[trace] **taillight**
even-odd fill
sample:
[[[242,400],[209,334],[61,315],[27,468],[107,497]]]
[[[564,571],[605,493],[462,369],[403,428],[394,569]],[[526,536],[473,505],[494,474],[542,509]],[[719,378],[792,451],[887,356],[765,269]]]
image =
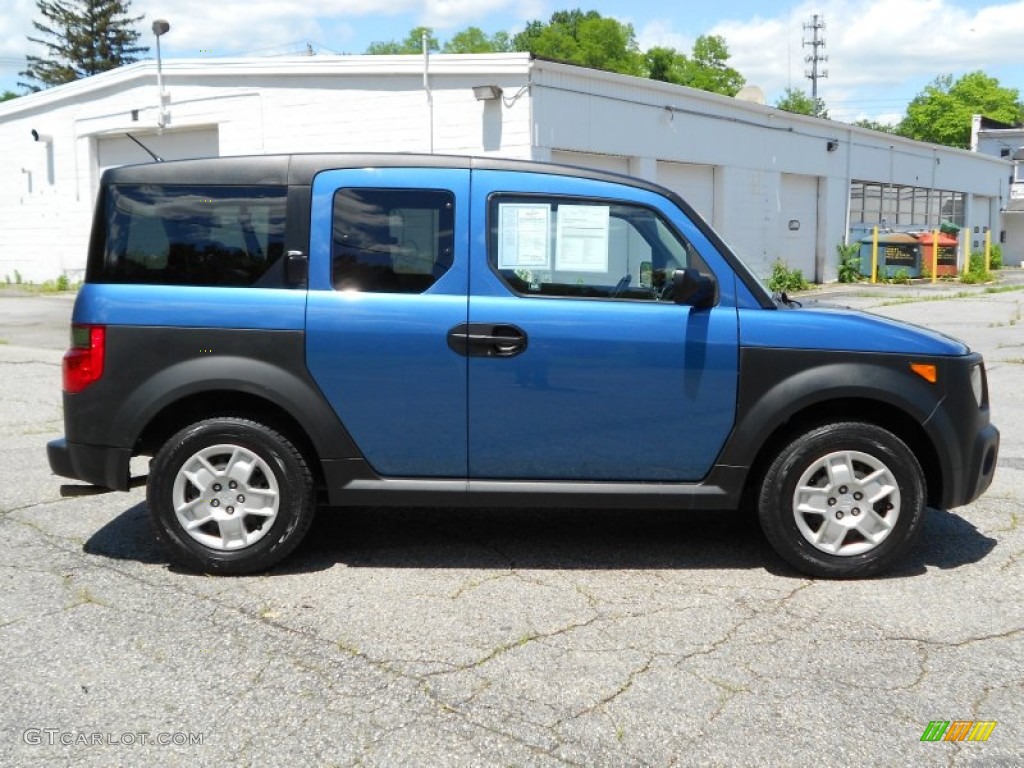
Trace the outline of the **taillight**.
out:
[[[101,326],[73,324],[71,330],[71,346],[65,354],[63,360],[63,390],[68,393],[77,393],[101,378],[104,366],[105,344],[105,327]]]

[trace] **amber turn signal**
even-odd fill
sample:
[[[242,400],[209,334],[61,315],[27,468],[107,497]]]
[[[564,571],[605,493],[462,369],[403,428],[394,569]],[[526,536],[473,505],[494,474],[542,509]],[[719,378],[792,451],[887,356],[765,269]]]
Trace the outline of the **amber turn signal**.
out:
[[[911,370],[931,384],[935,384],[937,381],[937,367],[933,364],[912,363],[910,366]]]

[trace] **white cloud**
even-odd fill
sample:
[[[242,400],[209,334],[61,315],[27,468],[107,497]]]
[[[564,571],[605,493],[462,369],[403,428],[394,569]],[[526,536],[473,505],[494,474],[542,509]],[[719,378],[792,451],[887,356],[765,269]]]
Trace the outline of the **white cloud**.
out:
[[[1024,36],[1024,0],[992,4],[976,11],[957,4],[958,0],[799,0],[801,4],[776,14],[721,21],[708,29],[677,29],[669,17],[646,18],[631,12],[627,3],[619,20],[633,23],[641,49],[664,44],[687,52],[698,34],[719,34],[726,38],[733,65],[753,84],[764,88],[771,104],[788,85],[810,91],[810,83],[804,76],[806,48],[802,44],[802,25],[815,13],[824,15],[828,77],[818,87],[833,116],[844,117],[901,112],[908,100],[937,75],[981,69],[1000,78],[1005,86],[1024,84],[1024,59],[1019,52]],[[336,51],[361,51],[367,43],[367,30],[388,30],[370,39],[402,38],[416,23],[435,27],[442,38],[471,24],[492,32],[500,28],[515,31],[515,22],[547,17],[557,4],[549,0],[332,0],[313,6],[301,0],[134,0],[131,12],[144,14],[142,43],[152,45],[149,24],[154,18],[168,18],[174,29],[162,42],[166,56],[230,55],[244,53],[297,51],[305,40]],[[24,68],[25,38],[38,11],[34,0],[5,0],[5,13],[0,16],[0,86],[14,87],[17,71]]]
[[[899,113],[922,86],[938,75],[981,69],[998,77],[1000,72],[1024,71],[1018,49],[1024,37],[1024,0],[970,11],[945,0],[872,0],[868,3],[830,0],[823,3],[806,3],[792,10],[786,17],[720,22],[709,32],[726,37],[734,65],[750,82],[762,86],[769,94],[778,93],[789,84],[810,92],[810,82],[804,77],[806,48],[802,44],[803,24],[818,12],[828,25],[825,34],[828,78],[819,82],[819,93],[826,101],[833,116],[846,119],[873,114],[876,118]],[[1004,81],[1003,85],[1014,87],[1016,82]]]
[[[526,22],[544,15],[545,3],[540,0],[422,0],[423,9],[420,14],[422,23],[439,31],[457,31],[471,25],[486,28],[485,31],[494,32],[499,30],[489,28],[488,20],[498,13],[511,15],[524,26]]]
[[[646,50],[652,47],[667,47],[682,51],[690,51],[696,36],[680,33],[674,30],[672,21],[664,19],[655,19],[644,24],[638,29],[634,23],[637,41],[641,50]]]

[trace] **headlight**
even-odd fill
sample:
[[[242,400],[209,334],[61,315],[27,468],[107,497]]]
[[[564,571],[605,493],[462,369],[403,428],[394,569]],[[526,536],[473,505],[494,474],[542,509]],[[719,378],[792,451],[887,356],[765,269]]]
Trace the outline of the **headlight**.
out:
[[[971,368],[970,377],[971,385],[974,396],[979,407],[981,407],[983,400],[984,384],[984,380],[982,364],[978,364]]]

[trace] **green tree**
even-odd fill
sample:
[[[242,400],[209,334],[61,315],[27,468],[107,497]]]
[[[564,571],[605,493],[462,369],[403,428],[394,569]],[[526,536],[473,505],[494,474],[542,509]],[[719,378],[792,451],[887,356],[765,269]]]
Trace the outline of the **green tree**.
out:
[[[673,48],[656,46],[647,50],[644,55],[646,70],[649,78],[658,81],[681,84],[686,77],[686,69],[688,61],[686,56]]]
[[[14,92],[9,90],[4,90],[0,95],[0,102],[7,101],[18,97],[18,94]]]
[[[700,35],[694,43],[689,69],[690,73],[689,82],[685,84],[695,88],[731,96],[735,95],[745,85],[745,78],[736,70],[728,66],[729,52],[724,38],[716,35]]]
[[[67,83],[139,60],[136,54],[148,52],[148,47],[136,45],[140,35],[134,27],[144,16],[129,16],[130,0],[35,0],[43,21],[33,20],[33,26],[41,37],[28,36],[29,41],[44,46],[46,55],[26,55],[26,69],[19,73],[26,80],[17,84],[29,91],[38,91],[42,88]]]
[[[471,53],[483,53],[508,52],[513,50],[511,38],[507,32],[501,31],[489,36],[478,27],[472,26],[457,33],[443,45],[443,52],[460,54]]]
[[[962,148],[970,148],[971,115],[981,114],[992,119],[1014,125],[1024,119],[1024,109],[1018,89],[1001,87],[997,79],[977,71],[965,75],[954,81],[952,75],[940,75],[909,103],[905,117],[898,126],[897,133],[916,140]]]
[[[513,38],[513,47],[519,51],[527,51],[535,55],[604,70],[634,75],[643,75],[643,62],[632,25],[620,23],[614,19],[602,17],[597,11],[584,12],[576,9],[571,11],[560,11],[553,14],[549,22],[531,21],[524,30]]]
[[[779,98],[775,104],[776,108],[793,113],[814,116],[816,111],[814,99],[803,90],[787,87],[783,96]],[[822,99],[817,98],[817,116],[828,119],[828,112]]]
[[[690,57],[670,47],[655,47],[648,50],[644,55],[647,74],[649,78],[731,96],[735,95],[745,84],[745,79],[739,72],[728,65],[729,52],[724,37],[713,35],[702,35],[695,41]]]
[[[400,41],[393,40],[372,42],[368,47],[365,53],[375,55],[400,54],[416,54],[421,53],[423,48],[422,39],[424,32],[427,36],[428,51],[437,52],[441,49],[439,43],[431,28],[420,26],[412,29],[404,40]]]
[[[861,119],[854,122],[853,124],[859,127],[887,133],[895,133],[897,126],[890,124],[881,122],[871,119]]]

